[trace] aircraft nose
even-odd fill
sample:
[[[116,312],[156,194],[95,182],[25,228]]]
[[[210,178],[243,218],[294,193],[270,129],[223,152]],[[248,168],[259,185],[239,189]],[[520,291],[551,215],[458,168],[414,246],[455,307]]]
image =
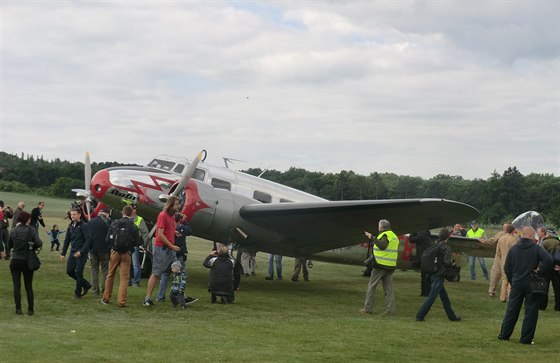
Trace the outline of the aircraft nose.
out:
[[[95,174],[91,181],[91,191],[94,197],[98,200],[102,198],[110,187],[111,187],[109,171],[104,169]]]

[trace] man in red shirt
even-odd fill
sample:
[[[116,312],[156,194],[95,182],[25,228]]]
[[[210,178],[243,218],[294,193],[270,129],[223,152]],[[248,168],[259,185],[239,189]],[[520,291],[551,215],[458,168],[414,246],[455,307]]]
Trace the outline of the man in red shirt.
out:
[[[152,272],[148,282],[146,296],[144,302],[144,306],[150,306],[154,304],[151,298],[153,291],[163,272],[169,269],[172,263],[177,260],[176,253],[180,248],[174,245],[176,224],[175,219],[175,214],[178,210],[179,206],[179,200],[172,195],[167,201],[162,211],[158,216],[156,224],[156,237],[154,245],[152,267]]]

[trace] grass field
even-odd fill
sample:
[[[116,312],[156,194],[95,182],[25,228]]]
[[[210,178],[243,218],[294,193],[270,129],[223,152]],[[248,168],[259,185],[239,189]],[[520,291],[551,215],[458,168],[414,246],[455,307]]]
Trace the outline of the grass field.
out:
[[[65,264],[60,263],[58,253],[43,249],[40,255],[44,264],[35,275],[36,314],[19,316],[14,313],[11,279],[7,261],[0,261],[0,320],[0,361],[5,362],[84,362],[244,361],[248,362],[303,361],[452,362],[466,362],[475,359],[487,362],[560,362],[560,313],[548,309],[540,314],[534,346],[516,344],[520,328],[518,323],[511,342],[499,342],[497,336],[506,306],[498,300],[487,297],[487,282],[482,280],[446,284],[455,311],[464,318],[461,322],[449,322],[438,300],[424,323],[414,322],[414,316],[422,301],[419,295],[419,274],[411,271],[397,271],[394,276],[397,313],[395,317],[363,316],[357,312],[363,303],[367,281],[360,273],[361,267],[316,262],[310,272],[310,282],[293,283],[289,279],[293,266],[293,258],[283,258],[284,281],[265,281],[266,253],[257,254],[257,276],[243,279],[234,305],[211,305],[206,287],[208,272],[201,264],[211,247],[210,242],[189,237],[189,277],[188,294],[201,300],[184,310],[173,309],[170,303],[144,307],[145,279],[141,288],[129,288],[128,308],[120,309],[114,303],[105,307],[98,298],[90,294],[80,300],[73,299],[73,281],[65,273]],[[12,206],[24,199],[29,210],[40,200],[45,200],[44,218],[49,226],[55,223],[65,226],[64,213],[71,201],[0,192],[0,198]],[[375,313],[382,313],[384,300],[381,287],[377,292]],[[41,231],[43,242],[48,243],[47,235]],[[26,304],[24,291],[23,306],[25,312]],[[89,263],[85,275],[89,277]]]

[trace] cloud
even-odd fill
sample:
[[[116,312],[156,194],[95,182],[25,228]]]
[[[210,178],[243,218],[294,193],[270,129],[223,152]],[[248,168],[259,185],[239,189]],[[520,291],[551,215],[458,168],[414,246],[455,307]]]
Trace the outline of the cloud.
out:
[[[147,162],[160,153],[190,157],[203,147],[209,151],[209,162],[220,165],[222,155],[248,161],[236,167],[269,167],[282,170],[293,166],[325,172],[352,170],[364,174],[376,171],[430,177],[440,173],[485,178],[514,164],[523,172],[560,173],[558,58],[558,3],[544,1],[530,2],[287,2],[247,3],[211,2],[143,2],[133,5],[127,2],[55,2],[2,2],[2,104],[0,148],[8,152],[22,152],[79,161],[88,149],[95,161]],[[41,141],[22,144],[21,139]],[[537,150],[538,158],[526,150]]]

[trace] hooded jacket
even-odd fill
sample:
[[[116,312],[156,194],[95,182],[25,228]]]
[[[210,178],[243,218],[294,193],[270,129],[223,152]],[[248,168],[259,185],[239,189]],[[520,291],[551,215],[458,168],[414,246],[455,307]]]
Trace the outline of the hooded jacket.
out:
[[[536,245],[533,240],[525,238],[520,238],[519,240],[509,251],[506,258],[504,269],[508,282],[512,285],[517,282],[524,282],[528,281],[530,272],[538,267],[540,261],[543,263],[539,270],[539,275],[546,277],[552,267],[552,259],[549,253],[540,246]]]
[[[233,272],[235,261],[228,254],[215,256],[210,255],[206,258],[203,264],[206,267],[210,269],[209,286],[208,291],[217,295],[233,295]]]

